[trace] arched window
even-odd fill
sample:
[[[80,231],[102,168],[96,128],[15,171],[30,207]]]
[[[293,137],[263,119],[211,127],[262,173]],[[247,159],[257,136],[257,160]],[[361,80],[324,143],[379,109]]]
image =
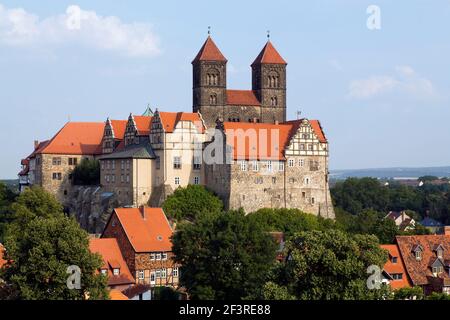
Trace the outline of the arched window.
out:
[[[278,104],[278,98],[276,97],[271,97],[271,106],[277,106]]]
[[[216,94],[212,94],[211,96],[210,94],[210,105],[217,105],[217,96]]]
[[[216,69],[212,68],[207,71],[206,80],[207,83],[206,84],[210,86],[215,86],[219,85],[220,80],[219,71]]]
[[[269,88],[278,88],[279,86],[279,74],[275,71],[271,71],[268,76],[268,78],[267,83]]]

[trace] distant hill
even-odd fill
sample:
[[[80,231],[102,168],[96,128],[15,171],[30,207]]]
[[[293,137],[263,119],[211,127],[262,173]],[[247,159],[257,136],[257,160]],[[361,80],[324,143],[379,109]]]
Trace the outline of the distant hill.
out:
[[[370,177],[382,179],[416,179],[422,176],[436,176],[440,178],[445,177],[450,177],[450,166],[445,167],[434,167],[412,168],[404,167],[388,168],[360,169],[338,170],[330,170],[330,179],[335,180],[340,180],[345,179],[351,177],[355,177],[359,178],[364,177]]]

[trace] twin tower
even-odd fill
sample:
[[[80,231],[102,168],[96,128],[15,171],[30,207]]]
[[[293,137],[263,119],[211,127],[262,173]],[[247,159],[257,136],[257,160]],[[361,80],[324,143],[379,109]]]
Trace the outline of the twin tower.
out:
[[[217,120],[228,122],[242,122],[281,123],[286,121],[286,68],[287,64],[269,40],[251,66],[252,70],[252,90],[227,90],[227,60],[209,35],[193,62],[193,111],[201,113],[208,128],[215,127]]]

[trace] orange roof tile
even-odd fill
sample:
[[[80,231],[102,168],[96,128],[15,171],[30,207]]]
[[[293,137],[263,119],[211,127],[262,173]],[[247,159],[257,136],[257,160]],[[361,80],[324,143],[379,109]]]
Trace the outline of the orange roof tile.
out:
[[[253,106],[258,106],[262,104],[260,102],[257,98],[255,94],[252,90],[227,90],[227,105],[237,105],[248,106],[246,105]]]
[[[278,124],[260,123],[230,122],[225,122],[224,127],[227,138],[227,142],[233,149],[233,157],[235,160],[240,159],[251,159],[284,160],[284,150],[289,144],[292,137],[297,131],[303,119]],[[320,142],[325,143],[327,142],[319,123],[317,120],[310,120],[311,126],[318,138]],[[250,137],[253,133],[257,138],[250,143]],[[276,140],[271,139],[278,137]]]
[[[198,61],[221,61],[226,62],[227,60],[220,51],[210,36],[209,35],[207,39],[205,42],[199,52],[195,58],[192,63],[194,63]]]
[[[171,235],[172,237],[172,230],[162,208],[119,208],[114,211],[131,244],[136,252],[168,252],[172,250]],[[144,218],[141,210],[144,210]]]
[[[116,289],[113,289],[109,291],[110,297],[111,300],[122,301],[129,300],[127,296],[126,296],[120,291]]]
[[[34,153],[49,154],[85,155],[101,154],[101,144],[103,137],[105,123],[101,122],[94,123],[82,122],[68,122],[47,144]]]
[[[111,120],[111,124],[114,132],[115,139],[122,140],[124,137],[127,121],[125,120]]]
[[[163,128],[165,132],[172,133],[175,129],[179,121],[189,121],[195,124],[198,131],[203,133],[205,131],[205,127],[201,118],[198,113],[176,112],[158,112],[160,118],[162,123]]]
[[[286,65],[287,63],[281,56],[275,48],[270,41],[268,41],[260,53],[252,64],[252,66],[256,64],[282,64]]]
[[[407,287],[411,287],[411,285],[403,260],[401,256],[397,245],[380,245],[380,247],[388,251],[390,256],[388,262],[384,266],[383,270],[390,275],[395,274],[402,274],[402,280],[391,280],[390,283],[391,288],[396,289]],[[391,259],[393,257],[397,257],[397,263],[393,263]]]
[[[408,273],[414,285],[425,285],[430,284],[430,279],[434,279],[431,268],[431,264],[437,260],[435,249],[438,245],[442,245],[444,248],[444,255],[442,261],[445,263],[450,261],[450,235],[417,235],[415,236],[397,236],[396,241],[397,243]],[[423,251],[421,260],[416,260],[413,250],[417,245],[421,247]],[[448,281],[450,277],[447,271],[439,276]]]
[[[152,118],[154,117],[148,116],[134,116],[134,118],[138,132],[138,135],[147,135],[150,133]]]
[[[0,270],[7,262],[4,258],[5,253],[5,249],[1,243],[0,246]]]
[[[89,244],[90,251],[94,253],[98,253],[102,256],[103,260],[103,264],[102,269],[108,269],[108,285],[112,286],[117,285],[130,284],[135,283],[135,281],[129,270],[129,269],[123,257],[116,239],[112,239],[104,238],[101,239],[91,238]],[[120,275],[117,276],[113,274],[113,269],[118,268],[120,269]]]

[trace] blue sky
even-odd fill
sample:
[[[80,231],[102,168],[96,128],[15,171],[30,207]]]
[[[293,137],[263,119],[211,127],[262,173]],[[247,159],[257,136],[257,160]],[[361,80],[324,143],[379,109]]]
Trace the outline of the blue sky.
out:
[[[197,1],[114,1],[110,0],[70,1],[61,0],[19,1],[0,0],[0,142],[3,151],[0,160],[0,178],[16,178],[20,160],[32,151],[33,141],[49,139],[69,118],[73,121],[103,121],[108,117],[122,120],[131,112],[138,114],[143,112],[147,103],[166,111],[191,111],[191,61],[206,38],[208,25],[212,27],[213,38],[229,61],[228,88],[250,89],[250,64],[266,42],[266,30],[271,30],[272,42],[288,63],[288,118],[295,118],[297,109],[306,117],[320,120],[330,141],[330,169],[406,166],[431,166],[450,165],[450,72],[450,0],[421,1],[417,0],[377,1],[352,0],[318,1]],[[365,11],[369,5],[379,5],[381,16],[381,30],[369,30],[366,24],[369,14]],[[66,30],[65,17],[79,7],[83,18],[79,30]]]

